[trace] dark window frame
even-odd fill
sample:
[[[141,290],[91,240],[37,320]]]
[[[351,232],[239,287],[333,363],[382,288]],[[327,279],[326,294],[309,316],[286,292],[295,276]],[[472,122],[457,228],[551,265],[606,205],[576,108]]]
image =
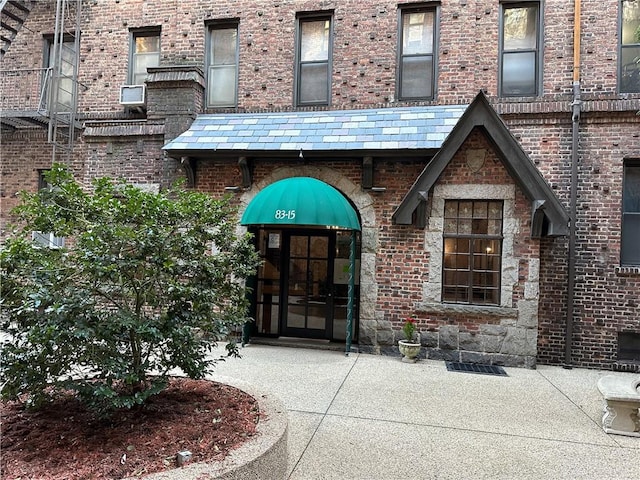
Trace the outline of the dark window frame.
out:
[[[54,75],[52,70],[54,66],[51,55],[55,40],[55,35],[48,34],[43,36],[44,43],[43,48],[43,69],[47,70],[47,75],[42,77],[41,93],[41,97],[46,103],[46,110],[54,106],[50,103],[54,100],[49,97],[52,91],[51,87]],[[58,80],[61,82],[58,86],[58,106],[63,107],[57,112],[67,113],[71,110],[73,101],[73,84],[73,74],[68,73],[67,69],[62,68],[62,77]],[[69,49],[73,56],[74,62],[79,61],[79,56],[75,51],[77,44],[74,35],[66,33],[62,37],[63,45],[63,49]],[[63,58],[62,61],[75,71],[77,67],[74,63],[70,63]]]
[[[500,5],[499,28],[498,76],[498,91],[500,97],[536,97],[542,95],[543,75],[543,68],[544,26],[543,18],[544,6],[543,1],[530,1],[532,0],[521,1],[517,1],[502,2]],[[506,10],[516,8],[527,8],[534,7],[537,9],[536,26],[537,30],[535,38],[536,42],[535,48],[531,49],[523,49],[505,50],[504,45],[504,16]],[[533,80],[534,84],[533,92],[521,92],[509,93],[505,92],[505,86],[503,81],[505,64],[505,56],[521,53],[533,53],[535,54],[534,67],[535,71]]]
[[[399,101],[409,101],[432,100],[435,98],[437,89],[437,59],[439,32],[439,6],[431,5],[416,6],[414,5],[400,8],[398,14],[398,47],[397,72],[396,76],[397,82],[397,97]],[[432,50],[430,54],[423,53],[417,54],[404,54],[404,32],[405,28],[404,19],[405,14],[418,13],[429,13],[430,11],[433,15],[433,27]],[[420,96],[412,96],[408,95],[403,92],[403,76],[404,70],[403,66],[405,58],[418,58],[420,57],[429,57],[431,60],[431,90],[428,95]]]
[[[618,345],[617,354],[617,360],[621,362],[627,362],[640,363],[640,332],[632,331],[619,331],[617,341]]]
[[[623,43],[623,16],[624,4],[629,0],[621,0],[619,4],[619,22],[618,68],[618,86],[620,93],[640,93],[640,35],[635,43]],[[624,60],[625,50],[633,52],[635,49],[637,54],[629,61]]]
[[[503,241],[504,237],[504,201],[497,199],[450,199],[445,201],[445,208],[443,216],[443,237],[441,299],[443,303],[490,306],[499,306],[501,302],[501,288]],[[473,233],[473,221],[487,221],[486,227],[489,231],[489,220],[498,220],[489,216],[488,210],[491,203],[500,204],[500,234],[478,233]],[[472,203],[472,217],[460,217],[460,203]],[[484,278],[491,276],[497,280],[494,285],[477,285],[476,278],[482,278],[484,273]],[[487,217],[481,217],[473,215],[480,203],[486,203]],[[471,232],[460,232],[461,220],[470,220]],[[447,206],[457,202],[455,218],[447,216]],[[456,222],[456,233],[448,232],[447,222],[450,218]],[[457,250],[460,241],[468,241],[468,251],[461,253]],[[487,251],[479,254],[474,247],[478,244],[487,244]],[[453,240],[456,244],[456,251],[447,251],[447,240]],[[458,268],[458,257],[467,259],[467,268]],[[447,272],[451,274],[456,280],[452,283],[447,281]],[[499,252],[489,250],[488,245],[497,245]],[[464,283],[456,283],[461,276],[467,276]],[[476,260],[486,268],[475,267]],[[458,294],[462,291],[467,291],[463,297]],[[493,293],[492,297],[487,298],[487,293]],[[478,299],[481,295],[485,300]]]
[[[130,29],[129,56],[128,63],[127,82],[131,85],[139,85],[144,83],[144,81],[136,83],[135,76],[135,68],[136,55],[142,55],[136,51],[136,39],[142,37],[158,37],[158,49],[157,53],[158,57],[158,66],[160,66],[162,47],[161,27],[144,27],[146,28]]]
[[[294,105],[299,107],[310,106],[329,106],[331,103],[332,69],[333,61],[333,42],[334,16],[332,11],[324,11],[324,12],[308,14],[298,14],[296,19],[295,46],[295,62],[294,85]],[[317,60],[305,62],[301,60],[302,50],[302,24],[309,22],[319,22],[321,21],[327,21],[329,22],[327,59],[322,61]],[[327,75],[326,82],[326,100],[312,101],[304,101],[301,99],[302,91],[302,68],[306,65],[320,65],[326,64]]]
[[[624,161],[623,168],[622,190],[621,221],[620,240],[621,238],[620,253],[620,266],[640,267],[640,255],[636,247],[640,238],[630,235],[636,230],[631,230],[630,223],[637,229],[640,230],[640,207],[636,210],[627,210],[626,203],[628,192],[627,180],[628,170],[632,168],[640,170],[640,159],[630,159]],[[630,244],[630,248],[625,246]]]
[[[205,80],[206,88],[205,103],[207,108],[236,108],[238,105],[238,100],[240,60],[240,22],[237,18],[227,20],[210,22],[206,24],[207,32],[205,45],[206,51],[205,60],[206,64],[205,69]],[[233,65],[235,72],[233,99],[229,101],[215,103],[211,101],[210,93],[212,79],[210,71],[213,67],[212,62],[212,35],[215,30],[236,30],[235,61]],[[230,67],[232,64],[216,64],[223,67]]]

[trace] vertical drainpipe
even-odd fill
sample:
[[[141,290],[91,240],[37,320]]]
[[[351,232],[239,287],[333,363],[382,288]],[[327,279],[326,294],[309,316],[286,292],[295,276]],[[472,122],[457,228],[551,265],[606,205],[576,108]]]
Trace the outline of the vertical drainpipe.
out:
[[[570,214],[568,260],[568,282],[566,330],[565,335],[565,351],[564,368],[572,368],[572,342],[574,318],[574,290],[575,286],[576,242],[577,194],[579,150],[579,135],[581,104],[580,97],[581,90],[580,81],[580,57],[581,25],[580,21],[581,7],[580,0],[574,0],[574,32],[573,79],[572,124],[572,141],[570,195]]]

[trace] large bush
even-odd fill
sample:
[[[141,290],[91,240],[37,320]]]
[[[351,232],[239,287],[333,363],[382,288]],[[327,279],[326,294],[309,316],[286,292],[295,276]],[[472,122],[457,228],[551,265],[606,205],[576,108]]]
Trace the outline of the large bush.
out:
[[[90,192],[84,191],[65,168],[56,164],[47,177],[50,187],[35,194],[23,194],[23,203],[15,210],[20,224],[0,251],[2,327],[2,397],[23,398],[35,406],[62,389],[75,391],[82,400],[100,412],[137,405],[164,388],[169,374],[176,368],[191,378],[202,378],[217,361],[209,353],[234,327],[247,321],[247,295],[243,280],[254,272],[258,258],[248,236],[237,236],[237,212],[226,199],[215,199],[205,194],[178,189],[156,194],[105,178],[95,181]],[[32,241],[32,231],[52,232],[67,239],[65,248],[47,248]],[[238,351],[232,343],[226,347],[231,354]]]

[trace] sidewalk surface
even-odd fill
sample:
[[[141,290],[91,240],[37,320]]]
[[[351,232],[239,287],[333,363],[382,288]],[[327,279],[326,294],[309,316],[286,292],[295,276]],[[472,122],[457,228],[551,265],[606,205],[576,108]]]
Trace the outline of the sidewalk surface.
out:
[[[640,479],[640,438],[605,434],[601,427],[602,398],[595,385],[601,376],[612,374],[632,378],[634,374],[628,373],[540,366],[535,370],[508,367],[506,377],[447,371],[445,362],[428,360],[407,364],[394,357],[320,350],[249,344],[241,350],[242,358],[218,363],[212,379],[236,378],[278,396],[289,410],[289,446],[288,479],[482,479]]]

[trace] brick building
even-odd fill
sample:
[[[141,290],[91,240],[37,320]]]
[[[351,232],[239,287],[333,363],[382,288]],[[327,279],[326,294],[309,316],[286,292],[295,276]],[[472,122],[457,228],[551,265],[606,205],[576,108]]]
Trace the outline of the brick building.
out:
[[[640,370],[640,4],[638,0],[455,1],[421,2],[302,0],[203,1],[153,0],[2,1],[3,39],[0,83],[2,102],[2,235],[19,190],[41,188],[41,176],[54,160],[66,161],[83,183],[96,176],[118,177],[156,190],[184,177],[189,187],[218,196],[231,194],[265,261],[254,281],[252,336],[309,338],[356,343],[361,351],[395,354],[405,318],[415,316],[424,353],[430,358],[533,367],[538,362],[636,371]],[[324,217],[338,208],[344,206],[348,221]],[[304,220],[307,208],[317,208],[320,220]]]

